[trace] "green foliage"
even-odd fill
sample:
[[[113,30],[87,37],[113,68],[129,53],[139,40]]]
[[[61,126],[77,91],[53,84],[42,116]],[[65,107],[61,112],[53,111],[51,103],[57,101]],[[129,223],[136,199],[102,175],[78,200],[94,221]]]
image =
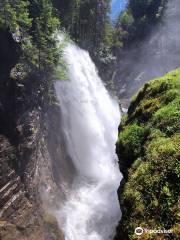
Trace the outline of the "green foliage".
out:
[[[125,120],[121,123],[119,137],[117,144],[117,152],[119,156],[120,167],[125,174],[126,180],[120,197],[123,208],[123,214],[121,230],[127,239],[138,239],[134,232],[135,228],[139,226],[150,229],[171,229],[174,234],[167,236],[167,239],[175,239],[178,235],[180,231],[177,224],[179,217],[179,208],[180,192],[179,188],[180,180],[180,127],[179,123],[180,111],[180,103],[179,99],[180,85],[180,69],[173,71],[161,78],[149,82],[145,84],[133,100]],[[142,234],[143,239],[161,239],[162,235]]]
[[[119,20],[121,24],[121,27],[125,30],[127,31],[130,30],[131,27],[134,22],[134,18],[133,17],[129,12],[128,10],[126,11],[125,11],[120,15],[120,19]]]
[[[114,44],[116,45],[123,46],[127,46],[129,43],[146,35],[148,31],[150,26],[158,22],[163,13],[164,8],[165,8],[167,0],[130,0],[128,6],[128,7],[124,12],[120,13],[120,15],[116,23],[114,34]]]
[[[52,2],[57,9],[62,23],[62,25],[69,34],[73,40],[73,41],[78,43],[81,47],[89,51],[90,54],[95,63],[98,68],[100,76],[102,77],[110,88],[113,89],[113,81],[114,67],[116,63],[116,59],[113,52],[113,46],[114,38],[113,40],[114,30],[110,17],[110,10],[111,0],[60,0],[53,0]]]
[[[136,159],[142,152],[142,145],[144,142],[145,141],[148,130],[145,128],[141,127],[134,123],[135,124],[133,124],[126,128],[126,127],[121,131],[119,135],[117,144],[118,148],[118,152],[121,156],[122,159],[126,159],[126,162],[121,162],[121,170],[124,174],[125,172],[123,166],[129,167],[134,159]]]
[[[91,51],[99,49],[103,44],[106,46],[111,46],[112,42],[113,30],[108,13],[109,13],[110,9],[110,0],[72,0],[68,1],[62,0],[63,1],[53,0],[54,5],[59,11],[60,18],[62,19],[62,24],[65,28],[70,34],[73,39],[84,47]]]
[[[50,0],[39,0],[41,1],[33,0],[17,0],[13,1],[9,0],[3,0],[0,4],[0,27],[9,30],[12,34],[15,41],[19,42],[23,53],[21,57],[23,64],[27,63],[27,67],[29,67],[35,71],[43,72],[47,72],[52,70],[58,62],[58,58],[59,54],[56,45],[56,39],[54,34],[58,30],[59,26],[59,21],[55,14]]]
[[[129,120],[133,121],[135,119],[139,122],[145,123],[150,120],[152,116],[156,111],[174,100],[179,98],[180,96],[180,90],[179,92],[180,85],[179,76],[180,72],[179,68],[161,78],[150,81],[152,82],[147,83],[141,88],[136,96],[132,98],[132,100],[130,106],[128,110],[129,118]]]
[[[41,0],[39,1],[33,0],[31,2],[30,11],[30,15],[31,15],[33,20],[32,25],[32,29],[33,39],[35,43],[35,46],[38,50],[37,57],[39,70],[46,70],[46,71],[51,69],[57,64],[58,60],[58,54],[59,54],[56,47],[56,39],[54,35],[59,26],[59,22],[58,18],[54,16],[53,12],[53,8],[52,5],[49,0]],[[36,10],[38,9],[39,11]]]
[[[149,0],[143,1],[145,0],[130,0],[129,3],[129,7],[131,10],[132,14],[135,19],[139,19],[145,16],[147,16],[149,18],[156,18],[159,11],[160,11],[160,7],[162,7],[164,5],[165,1],[163,0]]]
[[[169,135],[173,134],[176,132],[180,132],[180,99],[179,99],[172,102],[160,109],[154,114],[153,119],[153,125],[154,125],[162,131],[168,134]]]
[[[22,35],[26,29],[27,30],[31,25],[31,20],[29,17],[28,9],[29,3],[28,1],[22,0],[8,1],[10,0],[3,0],[0,4],[0,27],[7,28],[9,28],[11,32],[15,34],[17,37],[21,37],[19,36],[20,32]]]

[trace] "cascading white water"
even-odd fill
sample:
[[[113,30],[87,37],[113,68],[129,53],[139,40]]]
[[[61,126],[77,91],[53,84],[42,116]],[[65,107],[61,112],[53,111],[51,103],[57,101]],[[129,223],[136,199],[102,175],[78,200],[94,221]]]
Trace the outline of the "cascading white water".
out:
[[[115,229],[120,219],[121,214],[117,195],[117,191],[121,178],[117,162],[117,157],[115,154],[115,143],[117,139],[118,127],[120,120],[120,114],[117,102],[111,98],[104,86],[88,53],[73,44],[69,44],[65,50],[65,60],[68,66],[69,80],[63,81],[57,81],[56,86],[56,90],[62,113],[62,122],[68,150],[70,156],[77,171],[70,187],[66,186],[66,199],[61,204],[60,208],[56,214],[65,235],[65,240],[112,240],[115,233]]]

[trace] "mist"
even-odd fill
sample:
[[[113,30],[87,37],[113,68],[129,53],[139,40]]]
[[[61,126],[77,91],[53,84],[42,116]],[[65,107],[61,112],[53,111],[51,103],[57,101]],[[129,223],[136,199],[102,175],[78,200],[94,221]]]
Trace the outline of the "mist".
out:
[[[167,2],[168,3],[162,19],[160,23],[153,27],[147,37],[141,41],[137,43],[132,44],[130,48],[123,51],[120,57],[118,64],[118,68],[116,73],[115,82],[118,89],[120,99],[128,99],[134,94],[135,94],[139,87],[146,82],[154,78],[162,76],[166,73],[176,68],[180,67],[180,0],[172,0]]]

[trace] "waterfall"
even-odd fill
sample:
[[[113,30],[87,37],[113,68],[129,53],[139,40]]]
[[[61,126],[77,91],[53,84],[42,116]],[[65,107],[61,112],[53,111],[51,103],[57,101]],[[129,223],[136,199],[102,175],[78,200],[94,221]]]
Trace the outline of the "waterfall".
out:
[[[112,240],[115,233],[115,229],[120,219],[121,214],[117,194],[117,190],[119,186],[121,178],[117,162],[117,157],[115,153],[115,144],[117,140],[118,126],[120,119],[120,114],[117,102],[108,93],[99,77],[95,66],[87,52],[72,44],[68,44],[65,50],[64,57],[68,70],[69,80],[61,81],[57,81],[55,86],[62,114],[62,126],[66,141],[67,149],[76,171],[74,175],[72,184],[66,185],[65,198],[60,204],[59,210],[56,213],[60,226],[63,229],[66,240]]]

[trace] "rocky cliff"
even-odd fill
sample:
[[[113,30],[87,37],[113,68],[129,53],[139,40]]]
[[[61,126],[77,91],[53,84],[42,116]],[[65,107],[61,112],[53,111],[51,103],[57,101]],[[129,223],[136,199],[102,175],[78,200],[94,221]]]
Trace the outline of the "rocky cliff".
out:
[[[42,94],[40,94],[40,81],[35,81],[38,76],[28,76],[27,78],[19,68],[18,62],[21,51],[19,45],[8,31],[0,29],[0,34],[0,92],[0,239],[7,240],[12,240],[16,239],[25,240],[42,240],[46,239],[50,240],[59,239],[63,239],[63,235],[59,229],[56,219],[49,214],[47,208],[47,204],[52,204],[49,202],[44,206],[44,202],[40,193],[42,187],[46,188],[51,185],[51,190],[49,194],[53,192],[57,187],[55,181],[53,181],[52,165],[48,140],[50,126],[53,117],[58,111],[55,105],[49,103],[42,105]],[[51,144],[53,148],[57,147],[58,143],[55,137]],[[51,111],[51,117],[47,118],[47,111]],[[39,171],[42,167],[43,171]],[[53,202],[53,198],[50,200]]]
[[[180,124],[179,120],[180,116],[180,68],[167,74],[163,78],[158,78],[147,83],[142,87],[138,93],[132,100],[127,114],[123,118],[119,128],[119,136],[117,144],[117,153],[119,157],[119,161],[120,169],[124,176],[121,186],[118,193],[122,211],[122,218],[117,230],[116,240],[139,239],[135,232],[136,227],[141,227],[144,231],[140,239],[178,239],[180,231],[178,223],[180,215],[179,208],[179,201],[180,193],[179,189],[180,179],[180,171],[179,167],[180,153]],[[150,232],[149,230],[165,230],[171,233],[161,234]]]

